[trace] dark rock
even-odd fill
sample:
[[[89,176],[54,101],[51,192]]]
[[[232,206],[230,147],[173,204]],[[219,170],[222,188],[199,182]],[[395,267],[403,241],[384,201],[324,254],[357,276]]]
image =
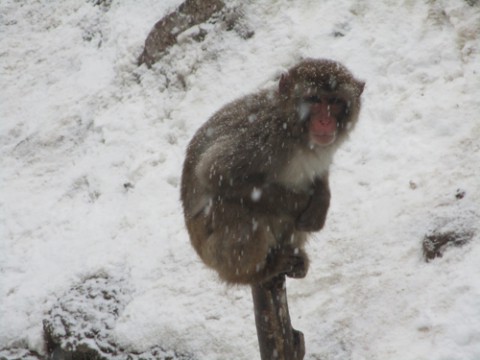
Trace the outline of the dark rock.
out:
[[[438,257],[442,257],[445,250],[449,247],[459,247],[464,245],[470,241],[473,237],[474,233],[467,231],[457,232],[451,231],[441,232],[435,231],[430,234],[426,235],[423,240],[423,253],[426,261],[428,262]]]
[[[101,8],[106,11],[107,10],[109,10],[113,1],[114,0],[87,0],[87,2],[89,2],[93,4],[95,6],[97,6]]]
[[[144,50],[138,60],[138,65],[146,64],[149,68],[158,60],[166,49],[176,43],[177,36],[181,33],[190,28],[206,21],[215,13],[220,11],[225,5],[222,0],[185,0],[175,11],[158,21],[150,32],[145,42]]]
[[[455,196],[456,199],[459,200],[463,199],[465,197],[466,193],[465,191],[461,189],[457,189]]]
[[[80,284],[72,288],[63,296],[58,301],[49,312],[43,323],[44,331],[48,354],[48,359],[53,360],[164,360],[191,360],[193,356],[175,353],[172,349],[168,351],[159,346],[142,353],[129,353],[116,344],[111,333],[119,316],[131,298],[131,292],[124,280],[114,278],[104,274],[98,274],[87,278]]]
[[[48,317],[43,323],[47,347],[52,359],[91,360],[110,358],[118,353],[118,349],[110,338],[109,333],[119,315],[130,299],[129,294],[123,281],[111,278],[105,275],[101,274],[88,278],[81,284],[71,289],[62,297],[58,301],[48,313]]]
[[[466,1],[468,5],[472,6],[472,7],[480,4],[480,1],[478,0],[464,0]]]
[[[0,360],[42,360],[42,357],[38,354],[34,352],[25,349],[13,348],[11,349],[4,349],[0,350]]]

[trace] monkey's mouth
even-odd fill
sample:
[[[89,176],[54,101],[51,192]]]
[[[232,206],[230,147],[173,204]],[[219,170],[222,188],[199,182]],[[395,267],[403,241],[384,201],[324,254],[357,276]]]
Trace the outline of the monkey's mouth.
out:
[[[330,132],[326,133],[322,132],[315,133],[311,133],[311,142],[315,145],[322,146],[326,146],[330,145],[335,141],[336,137],[337,131],[333,131],[335,132]]]

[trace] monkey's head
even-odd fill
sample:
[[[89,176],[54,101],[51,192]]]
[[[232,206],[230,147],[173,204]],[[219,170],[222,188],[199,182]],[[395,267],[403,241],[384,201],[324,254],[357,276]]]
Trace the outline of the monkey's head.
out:
[[[291,69],[285,74],[283,74],[279,82],[279,92],[284,109],[290,112],[289,120],[296,123],[290,125],[294,128],[301,129],[302,136],[308,136],[308,142],[311,147],[325,147],[331,145],[344,136],[353,126],[357,120],[360,107],[360,97],[363,91],[365,83],[354,78],[347,68],[335,61],[320,59],[306,59]]]

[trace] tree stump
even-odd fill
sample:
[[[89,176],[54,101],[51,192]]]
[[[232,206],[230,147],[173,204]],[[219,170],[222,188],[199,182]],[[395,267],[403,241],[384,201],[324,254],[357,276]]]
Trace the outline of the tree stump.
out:
[[[255,314],[255,319],[260,350],[262,360],[270,360],[274,359],[283,360],[303,360],[305,353],[304,337],[302,333],[292,328],[289,312],[287,299],[285,275],[279,275],[271,280],[259,285],[252,285],[252,292]]]

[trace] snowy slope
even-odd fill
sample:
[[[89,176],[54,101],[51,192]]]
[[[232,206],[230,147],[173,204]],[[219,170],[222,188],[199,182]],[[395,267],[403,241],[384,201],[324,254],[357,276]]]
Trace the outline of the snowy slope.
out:
[[[307,359],[480,360],[480,4],[461,0],[416,1],[332,0],[268,0],[244,2],[245,24],[256,32],[248,41],[218,24],[207,25],[208,35],[201,44],[184,37],[162,61],[149,70],[134,64],[152,24],[178,5],[180,0],[121,0],[95,5],[95,1],[3,0],[0,9],[0,348],[21,347],[43,352],[42,319],[58,298],[76,282],[101,271],[127,278],[135,291],[113,332],[118,342],[139,352],[155,345],[190,352],[200,359],[259,359],[249,288],[228,288],[200,263],[189,244],[179,204],[179,178],[186,145],[196,129],[221,105],[239,96],[272,84],[277,75],[303,57],[325,57],[342,61],[367,84],[360,121],[352,137],[338,153],[331,174],[333,201],[325,229],[311,239],[308,248],[312,264],[307,279],[288,281],[289,301],[293,325],[306,334]],[[443,257],[426,264],[422,256],[422,237],[434,229],[476,232],[469,245],[448,250]],[[461,200],[455,197],[458,190],[466,194]]]

